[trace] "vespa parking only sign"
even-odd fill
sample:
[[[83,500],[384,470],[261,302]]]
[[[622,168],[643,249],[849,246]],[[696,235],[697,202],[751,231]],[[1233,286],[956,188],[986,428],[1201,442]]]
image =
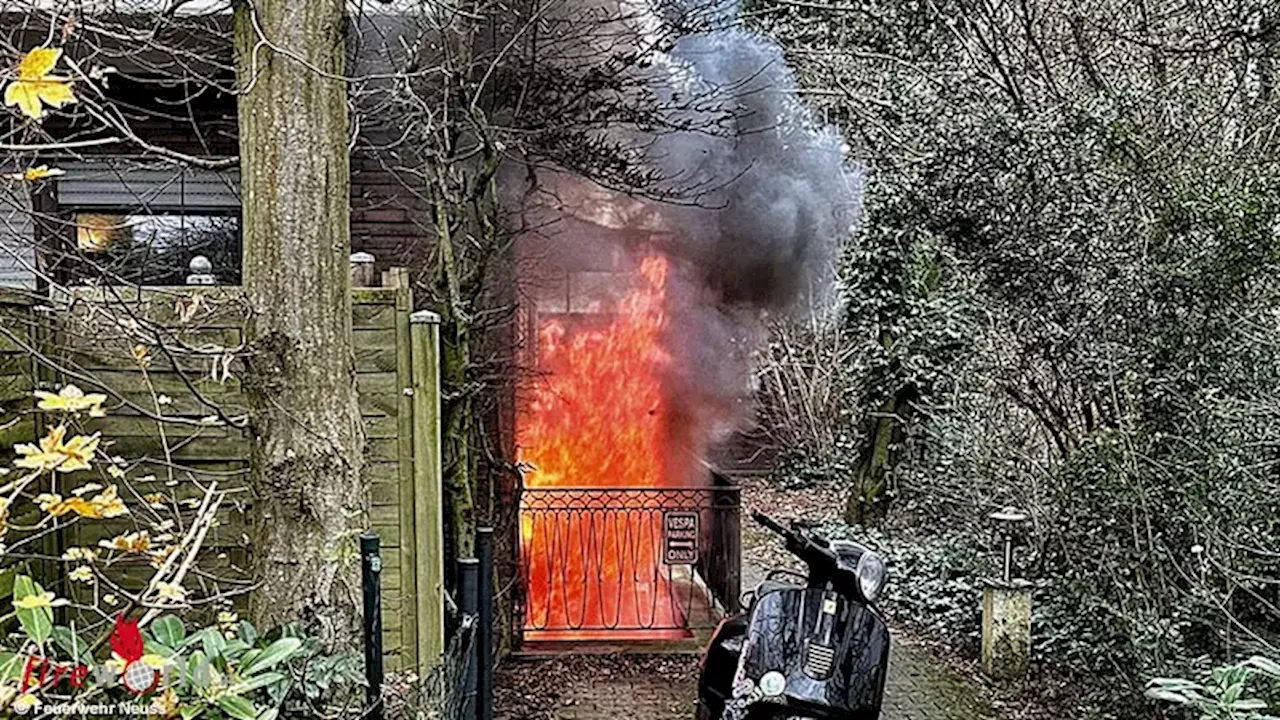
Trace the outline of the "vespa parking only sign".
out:
[[[669,565],[694,565],[698,559],[699,514],[695,512],[677,511],[665,511],[664,515],[663,554],[663,563]]]

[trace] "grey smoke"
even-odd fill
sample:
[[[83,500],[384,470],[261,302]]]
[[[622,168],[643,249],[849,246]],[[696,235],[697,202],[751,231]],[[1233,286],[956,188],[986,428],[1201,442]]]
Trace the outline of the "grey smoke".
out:
[[[848,163],[842,138],[832,129],[823,127],[798,97],[795,79],[777,46],[764,38],[735,29],[682,36],[670,53],[673,62],[664,78],[655,78],[660,94],[682,115],[691,112],[678,107],[682,98],[698,98],[693,130],[658,134],[648,152],[648,161],[658,167],[674,191],[684,191],[693,207],[670,207],[665,212],[680,229],[666,250],[691,262],[720,302],[730,307],[782,310],[804,299],[820,302],[826,298],[834,251],[859,216],[860,173]]]
[[[765,338],[761,320],[765,312],[818,312],[830,301],[834,251],[849,234],[860,213],[861,175],[849,162],[844,142],[835,130],[823,126],[798,97],[795,79],[776,44],[750,33],[730,29],[684,36],[670,52],[671,65],[658,64],[657,93],[694,125],[691,130],[657,135],[648,147],[647,160],[660,170],[673,193],[685,192],[691,204],[666,206],[662,211],[678,231],[662,240],[663,251],[679,262],[679,282],[674,288],[667,347],[675,361],[664,381],[673,423],[689,425],[668,430],[695,457],[706,456],[709,447],[750,416],[751,354]],[[668,457],[668,475],[680,473],[694,458]],[[696,115],[680,105],[696,98]]]

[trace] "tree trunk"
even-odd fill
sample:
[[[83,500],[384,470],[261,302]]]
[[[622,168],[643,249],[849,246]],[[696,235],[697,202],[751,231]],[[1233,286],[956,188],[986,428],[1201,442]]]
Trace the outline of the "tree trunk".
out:
[[[473,409],[472,394],[468,384],[471,366],[470,323],[462,294],[464,259],[455,252],[452,230],[455,224],[444,201],[437,200],[438,239],[440,248],[440,273],[437,279],[438,292],[447,299],[441,306],[441,386],[446,399],[442,404],[442,465],[449,510],[450,551],[457,557],[472,557],[475,523],[473,489],[474,473],[474,459],[471,452]]]
[[[350,647],[358,632],[359,583],[353,543],[366,518],[366,492],[359,475],[364,441],[357,394],[351,331],[348,120],[343,68],[344,5],[340,0],[240,0],[235,9],[236,66],[241,95],[239,115],[245,290],[253,312],[247,328],[248,356],[245,388],[251,411],[251,480],[255,503],[254,572],[260,584],[251,601],[252,616],[262,627],[297,620],[317,630],[332,647]]]
[[[488,264],[498,250],[496,172],[502,157],[487,135],[487,119],[474,108],[469,116],[481,153],[481,162],[473,166],[465,164],[434,168],[433,196],[440,266],[433,278],[432,293],[436,297],[441,318],[442,463],[448,510],[449,550],[455,557],[472,557],[477,520],[474,494],[478,481],[478,459],[472,445],[476,428],[474,397],[477,385],[473,333],[482,332],[484,326],[477,327],[474,312],[481,303]],[[446,157],[468,153],[450,145]]]
[[[849,524],[876,526],[883,522],[887,514],[889,503],[888,490],[892,472],[898,458],[898,453],[905,441],[913,401],[917,394],[913,386],[899,391],[878,409],[866,438],[845,510],[845,519]]]

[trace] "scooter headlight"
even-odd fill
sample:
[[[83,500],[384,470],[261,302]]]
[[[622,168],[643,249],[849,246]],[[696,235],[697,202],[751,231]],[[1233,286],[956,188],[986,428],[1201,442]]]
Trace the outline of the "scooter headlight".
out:
[[[887,570],[884,560],[874,552],[867,550],[862,555],[858,561],[856,572],[860,591],[865,601],[871,603],[878,601],[887,579]]]

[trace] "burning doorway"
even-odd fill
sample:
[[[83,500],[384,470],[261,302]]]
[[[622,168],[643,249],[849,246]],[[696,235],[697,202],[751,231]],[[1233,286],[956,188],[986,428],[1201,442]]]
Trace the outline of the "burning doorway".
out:
[[[594,232],[595,242],[573,244],[561,238],[554,252],[532,239],[521,249],[530,271],[521,273],[523,346],[528,374],[517,403],[516,454],[525,472],[520,513],[520,553],[524,600],[522,634],[525,641],[578,640],[673,640],[692,637],[695,629],[714,625],[726,609],[735,609],[738,592],[738,507],[736,489],[725,482],[714,486],[712,474],[703,462],[709,433],[681,402],[672,402],[672,357],[667,348],[672,330],[673,261],[649,246],[610,242]]]

